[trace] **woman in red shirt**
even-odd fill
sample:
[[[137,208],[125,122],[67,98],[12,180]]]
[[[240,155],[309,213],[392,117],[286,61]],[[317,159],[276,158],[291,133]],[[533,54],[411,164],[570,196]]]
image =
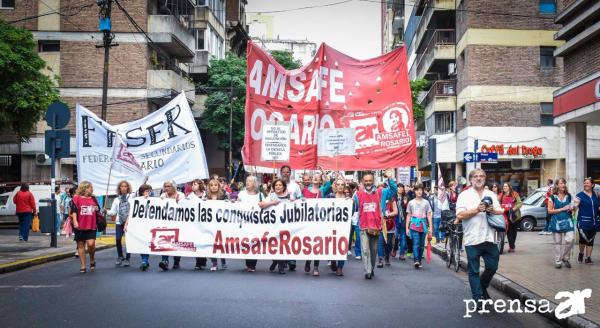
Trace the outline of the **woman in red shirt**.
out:
[[[86,243],[90,261],[90,270],[93,271],[96,265],[95,256],[95,243],[97,226],[96,225],[96,219],[99,209],[98,203],[93,193],[93,187],[91,183],[87,181],[82,181],[79,185],[77,192],[73,199],[72,213],[73,225],[75,233],[75,240],[77,243],[77,250],[81,264],[80,273],[86,273],[85,256],[85,249]]]
[[[21,186],[19,191],[14,195],[13,201],[16,206],[16,212],[19,222],[19,241],[28,241],[29,231],[32,221],[33,216],[36,212],[36,208],[35,199],[33,195],[29,190],[28,184],[24,183]]]

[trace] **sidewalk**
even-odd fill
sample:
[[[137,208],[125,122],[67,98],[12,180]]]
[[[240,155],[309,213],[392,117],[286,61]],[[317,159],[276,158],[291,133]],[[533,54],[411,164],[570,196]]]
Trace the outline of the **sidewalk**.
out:
[[[17,229],[0,229],[0,274],[23,269],[31,266],[62,259],[74,256],[76,247],[73,237],[58,236],[57,241],[57,248],[50,247],[50,237],[41,233],[30,233],[28,242],[22,242],[18,240],[18,234]],[[96,240],[96,250],[103,250],[114,246],[114,225],[107,227],[107,234],[102,236]]]
[[[585,300],[585,314],[581,317],[600,324],[600,257],[597,249],[591,258],[596,260],[596,264],[590,265],[577,263],[578,245],[574,245],[571,260],[572,268],[555,269],[553,258],[553,241],[551,235],[540,235],[536,232],[523,232],[519,231],[516,242],[516,253],[507,253],[508,243],[505,247],[505,253],[500,256],[499,268],[492,285],[496,288],[508,293],[512,297],[517,298],[522,297],[543,298],[555,303],[560,303],[554,297],[560,291],[567,291],[571,292],[588,288],[592,289],[592,297]],[[466,268],[466,254],[461,252],[461,267]],[[434,247],[435,252],[441,255],[444,245],[439,244]],[[578,324],[572,316],[568,326],[580,326],[583,321]]]

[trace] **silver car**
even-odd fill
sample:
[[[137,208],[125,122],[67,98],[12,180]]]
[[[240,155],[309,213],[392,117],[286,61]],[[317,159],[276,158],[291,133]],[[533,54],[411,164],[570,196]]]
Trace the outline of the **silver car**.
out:
[[[546,223],[547,212],[547,208],[544,202],[547,190],[547,186],[542,188],[539,188],[534,191],[526,198],[523,201],[521,209],[521,214],[520,229],[523,231],[532,231],[537,228],[543,229]],[[594,189],[595,192],[600,192],[600,186],[595,184]],[[573,197],[576,194],[572,193]]]

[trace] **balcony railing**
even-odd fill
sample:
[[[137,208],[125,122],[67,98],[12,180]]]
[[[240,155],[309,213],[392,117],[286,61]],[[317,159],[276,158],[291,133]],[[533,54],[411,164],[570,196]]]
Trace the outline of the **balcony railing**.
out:
[[[423,105],[425,106],[433,101],[434,97],[445,97],[456,96],[456,80],[438,80],[433,84],[424,99]]]
[[[436,48],[443,46],[454,46],[456,40],[455,33],[455,29],[438,29],[434,31],[434,32],[420,58],[417,65],[417,75],[419,76],[423,75],[421,73],[424,68],[429,66],[434,59],[435,52]]]

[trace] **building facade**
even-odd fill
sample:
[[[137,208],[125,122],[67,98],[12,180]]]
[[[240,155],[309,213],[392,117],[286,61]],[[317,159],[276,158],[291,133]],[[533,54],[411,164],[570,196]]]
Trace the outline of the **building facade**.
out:
[[[600,147],[600,139],[596,128],[590,128],[595,125],[600,125],[600,3],[596,1],[566,0],[562,2],[562,8],[555,17],[555,23],[563,25],[555,35],[555,39],[564,41],[563,45],[554,50],[554,54],[557,59],[562,59],[564,63],[564,77],[563,86],[554,92],[554,124],[565,127],[566,135],[566,154],[567,162],[566,177],[570,190],[577,190],[581,188],[584,177],[592,177],[596,183],[600,183],[600,162],[595,155]]]
[[[245,34],[238,29],[245,27],[244,1],[229,1],[237,7],[237,16],[230,21],[241,26],[229,26],[226,17],[227,4],[225,0],[182,0],[176,1],[149,0],[145,1],[122,1],[124,12],[113,2],[111,20],[115,46],[111,47],[108,90],[107,120],[111,125],[138,119],[161,107],[180,92],[184,90],[196,117],[200,117],[202,97],[195,95],[196,84],[206,81],[210,58],[224,58],[228,45],[239,48]],[[36,0],[2,2],[0,17],[14,26],[29,29],[38,43],[37,51],[49,66],[48,74],[56,74],[60,79],[59,89],[61,100],[71,107],[71,121],[67,127],[71,130],[71,158],[62,159],[57,169],[57,178],[76,181],[74,106],[79,103],[100,115],[104,50],[96,46],[102,44],[103,35],[98,28],[99,8],[94,1]],[[44,155],[44,132],[48,127],[42,120],[38,125],[37,132],[28,143],[19,142],[10,132],[3,131],[0,138],[0,183],[48,181],[50,177],[50,166]],[[223,167],[221,155],[217,167]],[[233,29],[233,33],[227,34],[229,28]],[[126,16],[127,11],[133,22]]]

